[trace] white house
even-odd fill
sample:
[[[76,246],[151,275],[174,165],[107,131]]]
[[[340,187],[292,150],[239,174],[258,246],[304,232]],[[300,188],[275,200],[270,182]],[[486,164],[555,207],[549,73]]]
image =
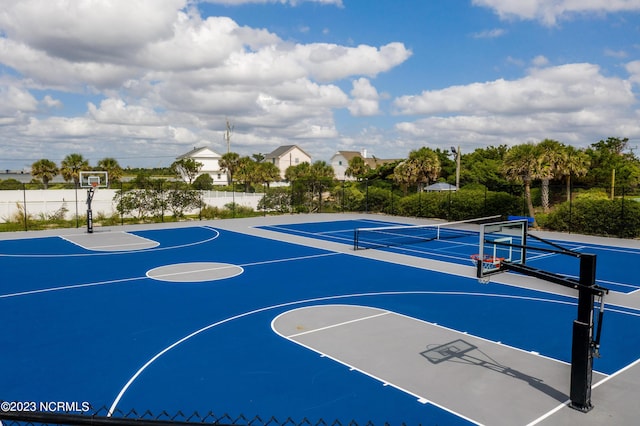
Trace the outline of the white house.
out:
[[[304,163],[304,162],[311,163],[311,157],[304,151],[296,145],[289,145],[285,146],[281,146],[265,156],[265,162],[270,162],[277,166],[280,171],[281,179],[285,180],[285,172],[288,167],[298,165]]]
[[[227,177],[227,173],[220,168],[219,161],[221,159],[221,155],[214,151],[205,147],[200,148],[196,148],[176,158],[178,160],[186,158],[191,158],[203,165],[198,175],[207,174],[211,176],[214,185],[226,185],[228,182]],[[188,179],[183,176],[185,181]]]
[[[331,166],[333,167],[336,179],[341,180],[356,180],[356,178],[351,176],[346,176],[346,171],[349,166],[349,163],[353,158],[358,157],[362,158],[367,165],[372,169],[375,169],[380,166],[390,162],[396,161],[397,160],[384,159],[380,159],[373,157],[368,157],[366,148],[360,152],[356,151],[338,151],[332,157],[330,161]]]

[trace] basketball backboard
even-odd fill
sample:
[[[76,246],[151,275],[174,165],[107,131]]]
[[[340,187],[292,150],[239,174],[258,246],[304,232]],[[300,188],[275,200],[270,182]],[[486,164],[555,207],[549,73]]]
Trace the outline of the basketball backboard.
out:
[[[507,221],[484,224],[480,227],[479,253],[471,257],[477,265],[477,276],[479,280],[487,278],[491,275],[504,271],[503,262],[521,264],[525,264],[525,249],[528,223],[526,219],[522,220]]]
[[[108,188],[108,171],[79,171],[79,184],[81,188]]]

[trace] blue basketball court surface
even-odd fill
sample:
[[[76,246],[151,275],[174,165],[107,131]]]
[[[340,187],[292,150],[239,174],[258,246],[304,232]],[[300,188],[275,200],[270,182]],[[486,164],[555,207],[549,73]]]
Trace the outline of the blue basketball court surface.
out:
[[[597,254],[597,283],[612,290],[606,299],[600,358],[594,359],[593,410],[586,414],[568,408],[572,324],[576,315],[577,295],[573,290],[511,273],[496,275],[488,285],[479,284],[469,257],[478,251],[478,235],[370,250],[353,250],[353,229],[424,221],[373,215],[299,215],[248,219],[97,229],[90,235],[79,229],[0,235],[0,347],[3,367],[0,371],[0,401],[83,402],[116,416],[128,410],[175,413],[208,412],[253,418],[333,423],[431,425],[507,424],[628,424],[640,415],[634,396],[640,391],[640,280],[640,242],[558,234],[544,235],[576,251]],[[531,250],[526,263],[557,273],[575,277],[578,263],[563,256]]]

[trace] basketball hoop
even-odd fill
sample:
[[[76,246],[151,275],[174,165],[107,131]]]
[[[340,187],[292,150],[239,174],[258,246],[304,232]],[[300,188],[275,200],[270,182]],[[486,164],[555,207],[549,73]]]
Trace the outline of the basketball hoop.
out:
[[[495,257],[488,255],[484,255],[482,260],[483,266],[485,270],[495,270],[500,269],[501,264],[504,258],[500,257]],[[476,268],[480,259],[480,254],[475,254],[470,256],[472,262]]]
[[[475,254],[470,256],[472,263],[477,267],[479,262],[482,261],[482,269],[488,273],[499,270],[504,259],[505,258],[490,256],[492,255],[483,255],[481,260],[479,254]],[[482,276],[477,279],[480,284],[488,284],[490,281],[490,275],[488,274]]]

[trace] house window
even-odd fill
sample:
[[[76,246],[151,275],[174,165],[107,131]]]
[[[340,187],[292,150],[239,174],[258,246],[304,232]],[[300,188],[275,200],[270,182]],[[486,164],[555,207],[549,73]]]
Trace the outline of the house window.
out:
[[[217,179],[221,179],[221,174],[218,174],[217,177]]]
[[[339,160],[339,165],[342,166],[342,162],[343,161]]]
[[[295,163],[298,164],[299,162],[299,158],[295,158]]]

